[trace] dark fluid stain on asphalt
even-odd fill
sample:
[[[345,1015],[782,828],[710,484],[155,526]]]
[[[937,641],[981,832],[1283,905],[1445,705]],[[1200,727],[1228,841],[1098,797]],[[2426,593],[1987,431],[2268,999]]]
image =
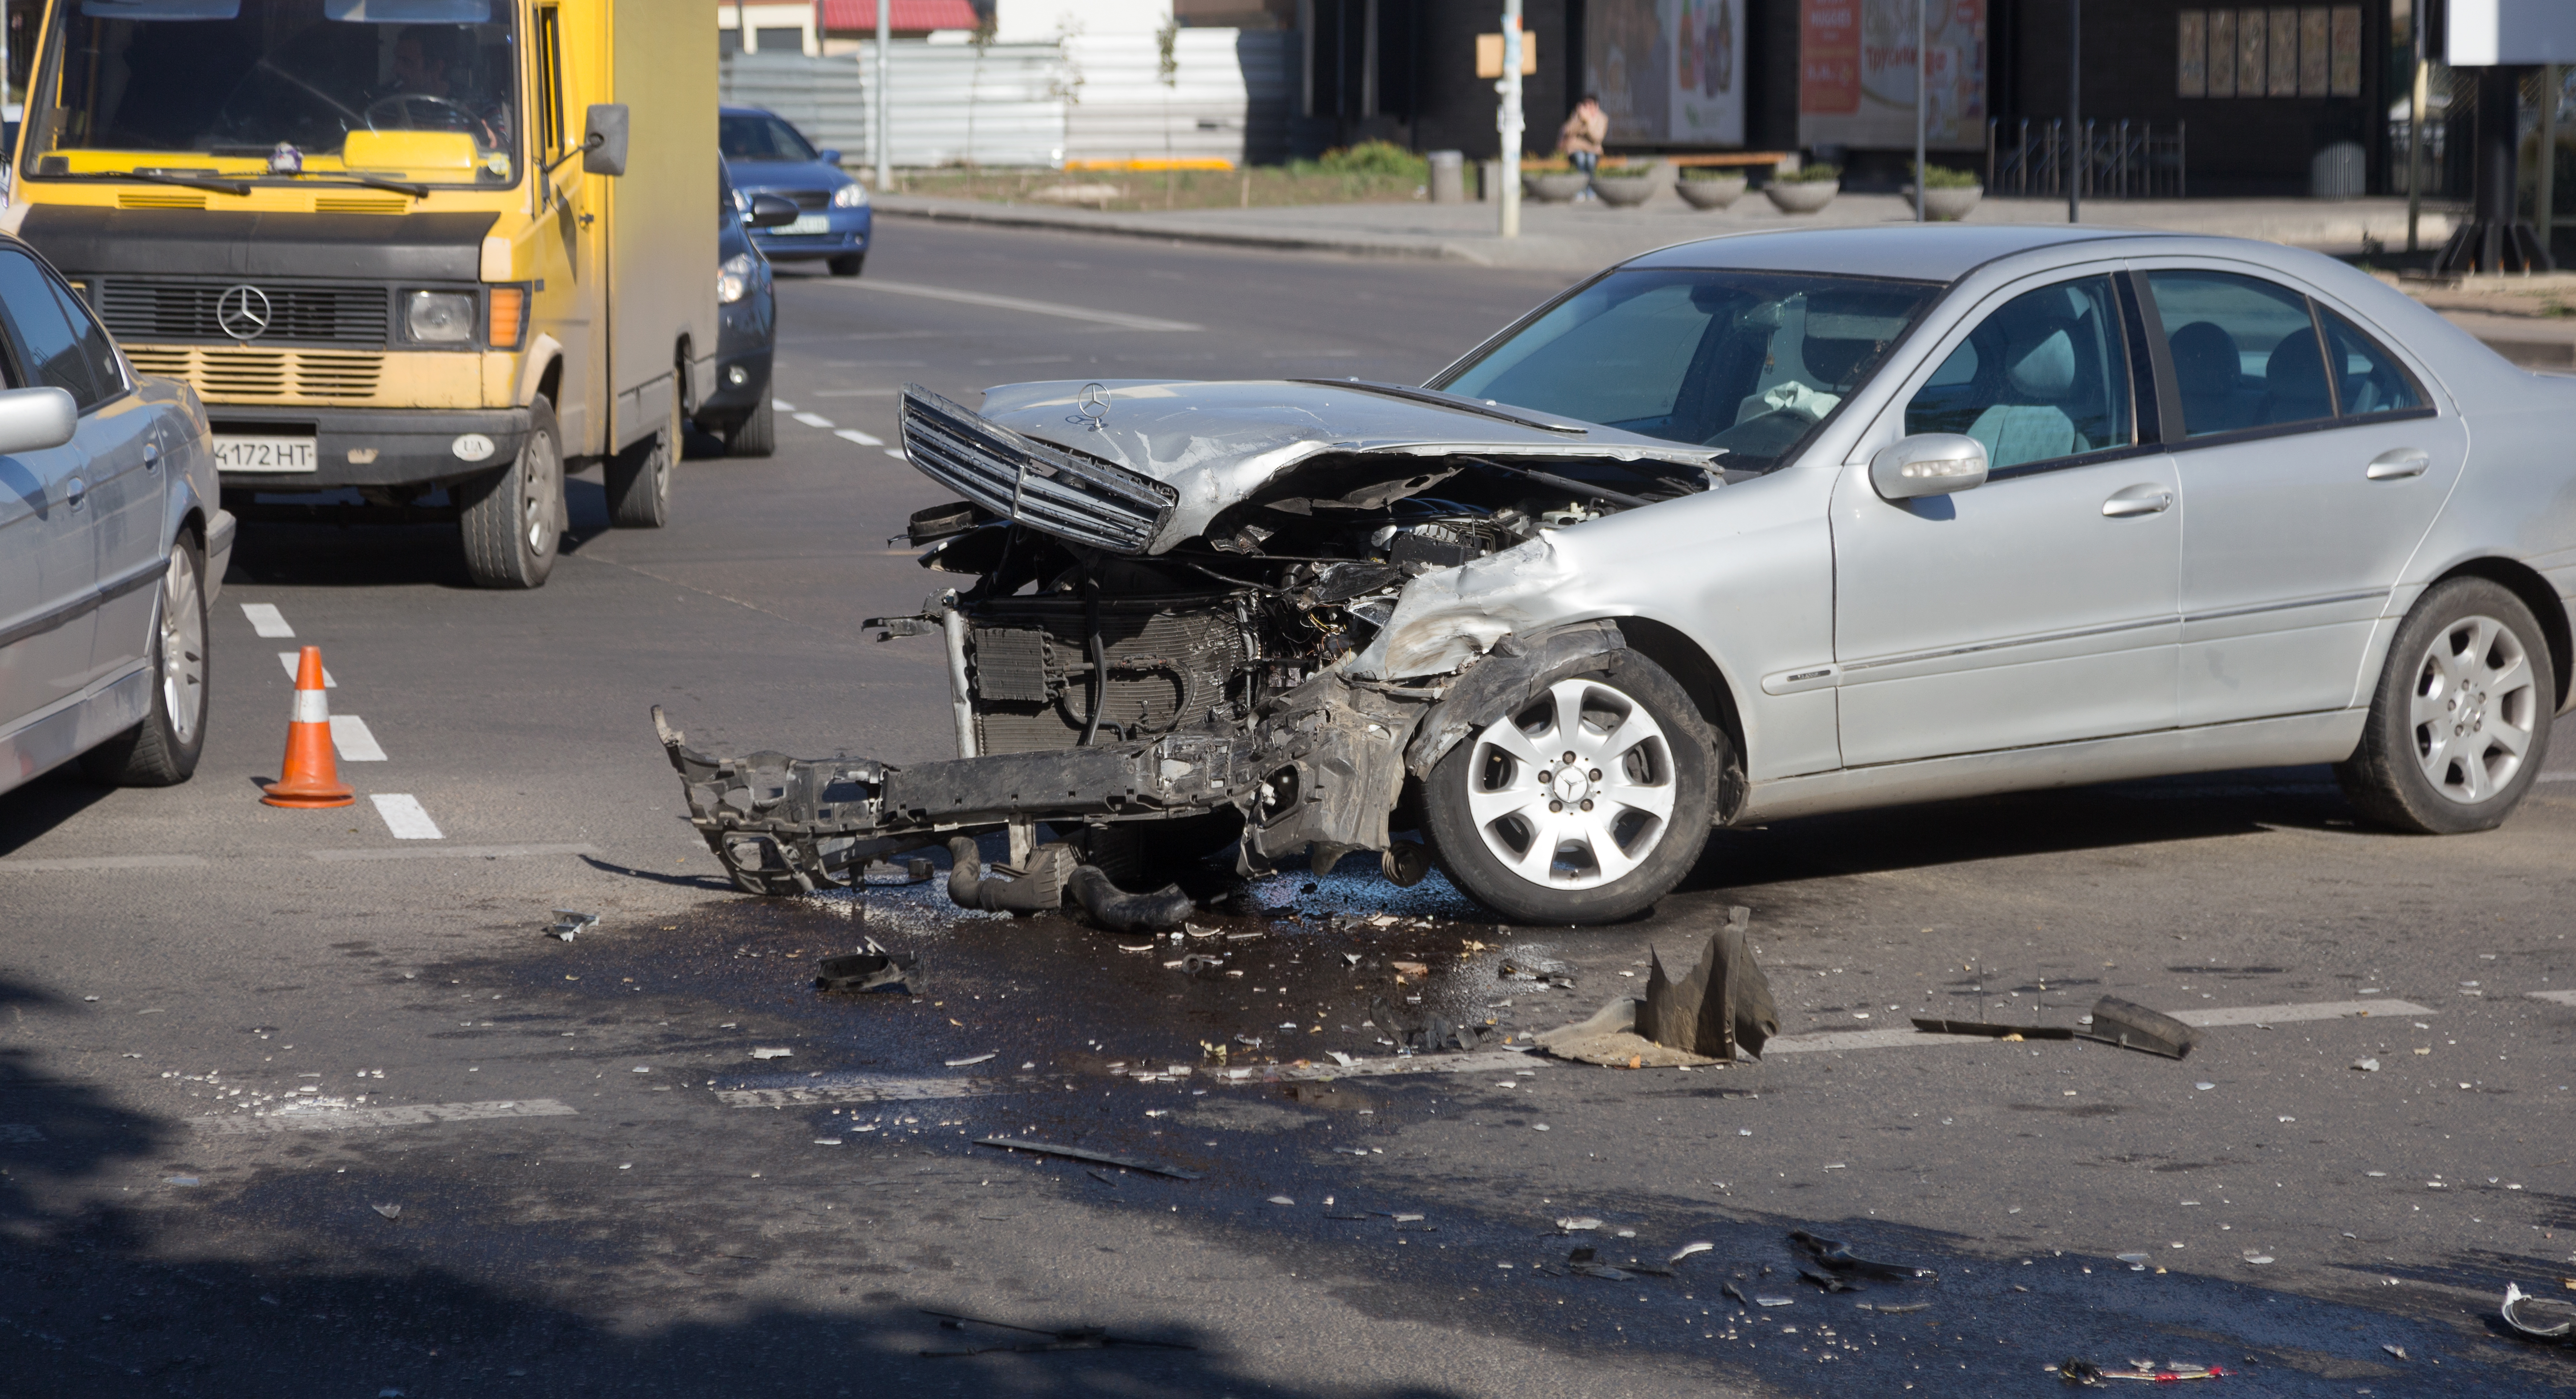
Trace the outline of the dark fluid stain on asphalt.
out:
[[[781,1108],[880,1171],[889,1148],[977,1158],[979,1170],[1021,1169],[1079,1207],[1187,1223],[1302,1278],[1334,1279],[1344,1301],[1374,1312],[1624,1359],[1672,1358],[1793,1392],[1814,1392],[1819,1374],[1876,1391],[1986,1399],[2000,1380],[2057,1392],[2056,1363],[2074,1355],[2114,1369],[2137,1357],[2225,1365],[2221,1391],[2293,1396],[2506,1392],[2531,1357],[2440,1322],[2201,1274],[2137,1272],[2107,1258],[1998,1255],[1991,1244],[1876,1219],[1806,1220],[1730,1208],[1649,1188],[1601,1189],[1580,1202],[1600,1227],[1560,1233],[1548,1219],[1572,1208],[1564,1183],[1547,1218],[1535,1216],[1508,1155],[1443,1161],[1396,1129],[1446,1116],[1524,1129],[1535,1122],[1483,1072],[1271,1082],[1265,1070],[1392,1053],[1368,1018],[1371,997],[1420,995],[1422,1008],[1515,1034],[1576,1020],[1631,984],[1549,988],[1551,932],[1499,929],[1437,880],[1400,892],[1374,880],[1291,875],[1258,882],[1225,913],[1201,913],[1179,940],[1100,932],[1067,915],[1015,918],[956,910],[939,880],[798,900],[735,900],[642,926],[609,926],[568,946],[530,936],[528,950],[444,970],[505,985],[535,1044],[568,1017],[603,1027],[669,1023],[658,1060],[683,1092],[805,1089]],[[1878,1282],[1831,1295],[1802,1280],[1786,1231],[1801,1224],[1852,1243],[1854,1251],[1939,1270],[1939,1283]],[[818,960],[871,939],[927,960],[929,995],[827,993],[812,986]],[[1034,1139],[1200,1171],[1193,1181],[971,1145],[983,1136]],[[1543,1077],[1584,1075],[1586,1090],[1676,1096],[1677,1080],[1554,1064]],[[981,1092],[879,1102],[834,1097],[890,1080],[971,1081]],[[1690,1086],[1701,1111],[1764,1087],[1757,1069],[1741,1082]],[[1785,1306],[1748,1305],[1721,1292],[1729,1282],[1749,1298],[1790,1297]],[[2417,1360],[2400,1371],[2377,1346],[2399,1343]],[[1165,966],[1193,956],[1223,959],[1202,971]],[[792,1048],[792,1057],[752,1060],[754,1047]],[[1693,1239],[1714,1247],[1668,1262]]]

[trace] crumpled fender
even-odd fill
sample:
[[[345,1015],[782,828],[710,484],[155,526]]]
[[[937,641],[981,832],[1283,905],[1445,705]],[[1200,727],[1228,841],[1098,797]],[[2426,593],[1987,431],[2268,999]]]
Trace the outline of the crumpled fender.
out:
[[[1580,572],[1550,531],[1535,539],[1459,566],[1428,572],[1410,582],[1399,595],[1395,611],[1368,647],[1344,663],[1342,670],[1358,680],[1401,680],[1441,675],[1459,670],[1509,634],[1531,635],[1567,610],[1562,596]]]
[[[1480,660],[1449,685],[1416,727],[1406,753],[1406,770],[1417,779],[1425,778],[1442,757],[1462,739],[1498,717],[1528,702],[1548,685],[1565,676],[1598,665],[1604,656],[1625,653],[1625,638],[1614,620],[1602,620],[1566,625],[1527,640],[1508,635],[1499,638]]]

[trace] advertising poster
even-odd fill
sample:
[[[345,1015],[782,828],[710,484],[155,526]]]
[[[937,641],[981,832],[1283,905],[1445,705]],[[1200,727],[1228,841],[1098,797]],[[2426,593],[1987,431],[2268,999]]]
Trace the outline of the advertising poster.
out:
[[[1744,138],[1743,66],[1745,0],[1593,0],[1584,9],[1585,87],[1601,96],[1613,144],[1741,145]]]
[[[1911,148],[1915,127],[1917,3],[1924,3],[1924,53],[1929,99],[1929,145],[1942,150],[1982,149],[1986,139],[1986,0],[1801,0],[1800,144],[1883,149]]]

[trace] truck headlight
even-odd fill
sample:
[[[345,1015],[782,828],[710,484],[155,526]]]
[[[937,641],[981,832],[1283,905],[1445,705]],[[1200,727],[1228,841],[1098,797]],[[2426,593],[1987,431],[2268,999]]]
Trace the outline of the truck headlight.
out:
[[[751,288],[754,278],[754,266],[750,255],[746,253],[727,258],[719,267],[718,288],[719,303],[732,304],[741,301]]]
[[[472,294],[414,291],[405,298],[405,327],[410,338],[416,342],[442,344],[471,342],[476,330],[476,299]]]
[[[831,200],[831,207],[843,209],[868,207],[868,192],[864,185],[853,182],[835,188]]]

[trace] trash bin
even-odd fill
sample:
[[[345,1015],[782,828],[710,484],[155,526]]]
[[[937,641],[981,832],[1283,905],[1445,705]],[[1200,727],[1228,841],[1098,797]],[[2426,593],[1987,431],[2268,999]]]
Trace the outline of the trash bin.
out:
[[[2311,196],[2326,200],[2346,200],[2361,197],[2366,191],[2366,156],[2361,143],[2344,141],[2332,144],[2317,152],[2311,159]]]
[[[1479,179],[1477,197],[1480,202],[1490,202],[1499,198],[1502,164],[1498,158],[1480,160],[1478,165]]]
[[[1428,200],[1433,203],[1465,202],[1463,152],[1456,150],[1437,150],[1428,153]]]

